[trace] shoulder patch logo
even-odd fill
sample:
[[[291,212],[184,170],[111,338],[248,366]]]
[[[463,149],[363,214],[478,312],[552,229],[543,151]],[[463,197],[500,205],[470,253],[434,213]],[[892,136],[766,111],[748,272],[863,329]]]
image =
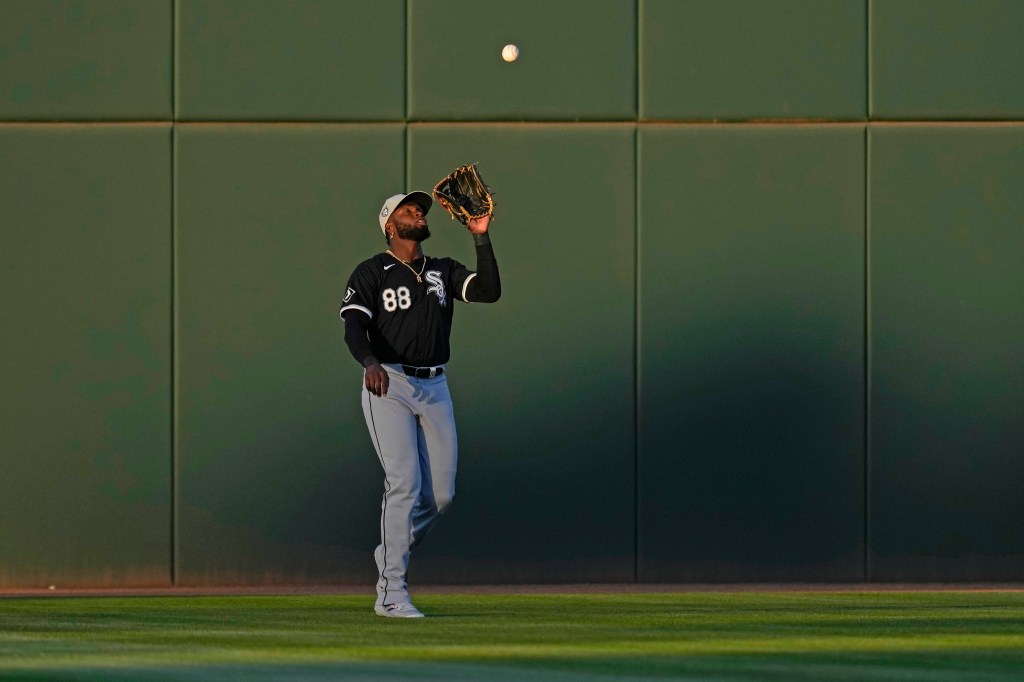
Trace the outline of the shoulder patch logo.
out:
[[[428,289],[428,293],[434,293],[438,297],[441,307],[446,307],[446,292],[441,273],[440,271],[432,270],[425,273],[425,278],[431,285]]]
[[[354,294],[356,292],[351,288],[347,288],[347,290],[345,296],[343,300],[344,303],[348,303]]]

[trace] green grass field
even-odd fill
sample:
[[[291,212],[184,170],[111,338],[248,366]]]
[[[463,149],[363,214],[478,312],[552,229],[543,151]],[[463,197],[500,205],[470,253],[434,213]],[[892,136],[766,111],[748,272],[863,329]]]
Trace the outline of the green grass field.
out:
[[[727,680],[1024,680],[1024,592],[700,592],[663,594],[481,595],[422,595],[415,600],[429,618],[416,621],[387,620],[371,614],[372,597],[345,595],[209,597],[69,597],[0,599],[0,678],[21,680],[340,679],[363,680],[588,680],[641,678]]]

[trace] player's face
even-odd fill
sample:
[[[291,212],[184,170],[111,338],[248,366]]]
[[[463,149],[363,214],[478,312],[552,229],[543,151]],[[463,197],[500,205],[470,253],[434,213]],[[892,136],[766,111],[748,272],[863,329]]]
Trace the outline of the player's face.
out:
[[[399,237],[412,241],[421,242],[429,238],[430,234],[426,218],[422,208],[414,200],[398,206],[392,215],[392,221]]]

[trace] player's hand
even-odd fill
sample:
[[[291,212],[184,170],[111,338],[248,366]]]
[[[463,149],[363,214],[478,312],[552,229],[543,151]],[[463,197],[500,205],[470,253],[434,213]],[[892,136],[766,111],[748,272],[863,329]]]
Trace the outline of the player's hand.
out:
[[[389,383],[389,378],[387,372],[378,362],[366,367],[364,374],[364,380],[366,388],[370,393],[379,397],[383,397],[387,395]]]
[[[492,217],[492,215],[487,215],[479,218],[470,219],[467,225],[470,232],[474,234],[482,234],[487,233]]]

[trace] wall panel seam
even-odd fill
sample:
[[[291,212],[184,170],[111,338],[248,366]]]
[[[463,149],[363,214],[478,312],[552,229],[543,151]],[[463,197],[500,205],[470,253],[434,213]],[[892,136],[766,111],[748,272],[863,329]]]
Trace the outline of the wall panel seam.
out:
[[[865,64],[866,92],[866,118],[870,121],[873,114],[873,109],[872,82],[873,78],[872,67],[872,52],[873,48],[872,29],[871,22],[872,14],[871,10],[874,0],[868,0],[865,4],[865,29],[866,33],[865,38],[866,47]]]
[[[169,351],[170,379],[170,529],[170,560],[169,573],[172,586],[178,584],[178,538],[177,505],[178,485],[177,425],[178,369],[176,360],[177,346],[178,320],[177,309],[178,301],[177,290],[177,177],[178,169],[176,121],[178,117],[179,85],[178,79],[180,70],[178,59],[179,33],[179,0],[172,0],[171,63],[171,77],[172,117],[170,135],[171,176],[170,229],[170,347]]]
[[[404,58],[403,62],[405,71],[404,78],[405,87],[403,93],[404,97],[403,106],[403,120],[407,123],[410,118],[409,113],[412,85],[411,70],[411,51],[410,46],[412,42],[412,32],[410,16],[411,8],[411,0],[406,0],[404,18],[404,34],[406,38],[404,45]]]
[[[633,451],[634,469],[634,546],[633,579],[634,583],[640,582],[640,396],[640,337],[639,320],[640,300],[639,292],[640,264],[640,205],[639,198],[640,186],[639,135],[640,127],[635,125],[633,137],[634,167],[634,265],[633,355],[633,425],[634,447]],[[642,30],[641,23],[644,0],[637,0],[635,7],[635,87],[634,116],[637,122],[641,117],[640,103],[641,91]]]
[[[179,393],[178,387],[177,338],[178,334],[177,257],[177,176],[178,170],[177,133],[173,125],[171,131],[171,197],[170,244],[171,248],[170,267],[171,280],[170,285],[170,370],[171,374],[170,417],[170,452],[171,456],[170,505],[171,530],[170,557],[170,573],[172,586],[178,584],[178,525],[177,521],[178,471],[177,434],[178,428],[177,400]]]
[[[642,70],[641,65],[642,53],[641,48],[642,40],[641,21],[643,0],[637,0],[635,7],[635,48],[634,95],[634,117],[638,122],[641,118],[640,104],[641,88],[641,78]]]
[[[634,129],[633,140],[634,164],[634,196],[634,221],[633,282],[634,300],[633,323],[633,424],[634,446],[633,450],[634,472],[634,503],[633,507],[634,519],[634,548],[633,583],[639,582],[639,546],[640,525],[639,520],[640,498],[640,429],[639,420],[640,376],[639,372],[640,340],[639,315],[640,299],[639,291],[640,245],[640,207],[639,196],[640,188],[639,171],[639,125]]]
[[[172,99],[171,116],[173,122],[179,120],[179,95],[180,85],[179,81],[180,67],[178,49],[180,42],[179,13],[180,8],[177,0],[172,0],[172,17],[171,46],[171,101]]]
[[[555,125],[562,126],[665,126],[738,127],[743,126],[786,127],[816,126],[843,127],[862,127],[869,123],[872,127],[1018,127],[1024,125],[1024,119],[946,119],[864,120],[735,120],[731,121],[709,120],[635,120],[628,119],[598,120],[549,119],[539,120],[429,120],[405,121],[398,119],[360,120],[177,120],[139,119],[61,120],[0,120],[0,127],[28,127],[59,126],[72,127],[105,126],[231,126],[268,127],[398,125],[414,124],[418,125],[457,126],[465,125],[506,127]]]
[[[871,420],[872,362],[871,287],[871,148],[870,126],[865,126],[864,137],[864,292],[864,392],[864,408],[863,521],[863,578],[867,583],[872,579],[870,562],[871,518],[871,473],[872,441]]]
[[[761,119],[721,121],[716,119],[656,120],[612,119],[603,120],[555,119],[519,119],[433,120],[423,119],[404,121],[400,119],[331,119],[320,120],[294,119],[265,120],[261,119],[240,120],[206,119],[173,120],[169,119],[92,119],[86,120],[64,119],[41,120],[37,119],[12,119],[0,120],[0,126],[135,126],[186,125],[259,126],[272,127],[295,126],[324,126],[409,124],[426,125],[489,125],[507,127],[512,126],[541,125],[608,126],[612,125],[715,126],[725,127],[748,126],[812,126],[861,127],[868,123],[873,126],[990,127],[1010,127],[1024,124],[1024,118],[974,119],[919,119],[894,120],[862,119],[838,120],[771,120]]]

